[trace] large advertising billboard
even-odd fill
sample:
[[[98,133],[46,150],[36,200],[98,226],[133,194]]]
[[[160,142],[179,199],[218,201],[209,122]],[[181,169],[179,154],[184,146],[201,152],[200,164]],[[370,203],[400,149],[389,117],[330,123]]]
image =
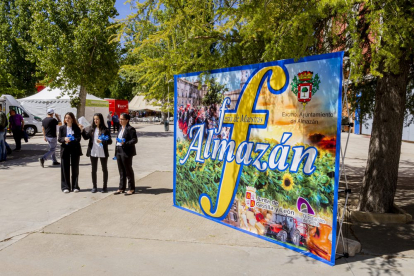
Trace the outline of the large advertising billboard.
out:
[[[175,75],[175,129],[174,205],[178,207],[291,249],[332,265],[336,262],[335,258],[341,122],[341,95],[343,52],[307,57],[296,61],[292,59],[202,72]]]

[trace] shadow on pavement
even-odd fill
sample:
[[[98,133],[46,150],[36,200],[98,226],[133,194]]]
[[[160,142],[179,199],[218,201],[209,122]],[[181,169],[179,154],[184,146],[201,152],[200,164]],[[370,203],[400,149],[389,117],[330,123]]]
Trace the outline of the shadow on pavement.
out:
[[[371,256],[358,255],[357,257],[351,258],[343,259],[349,266],[349,271],[354,271],[355,269],[359,269],[365,271],[365,273],[372,276],[383,275],[391,275],[400,276],[398,275],[404,276],[405,274],[398,268],[402,268],[402,263],[397,260],[399,259],[390,257],[390,258],[379,257],[374,258]],[[354,266],[353,262],[359,262],[365,264],[362,268],[361,265]],[[342,259],[336,261],[336,263],[343,262]]]
[[[90,186],[91,187],[83,187],[80,189],[80,193],[91,193],[92,188],[93,188],[91,183]],[[107,187],[107,193],[110,194],[118,190],[118,188],[116,187]],[[102,184],[98,184],[97,186],[98,192],[96,193],[100,194],[102,189]]]
[[[157,188],[151,189],[151,187],[136,187],[136,192],[142,194],[151,194],[156,195],[168,193],[172,193],[173,191],[173,189],[165,188]]]
[[[140,137],[153,138],[168,137],[172,137],[174,136],[174,132],[170,131],[168,132],[139,132],[137,133],[138,137],[138,140]]]
[[[403,253],[414,249],[414,223],[404,224],[380,224],[358,223],[354,223],[349,229],[349,233],[356,237],[362,243],[362,253],[377,256],[390,256],[407,257],[407,253]],[[412,255],[412,252],[408,253]]]
[[[414,163],[405,161],[401,161],[400,169],[397,186],[396,194],[394,200],[396,205],[412,215],[414,218],[414,207],[413,203],[414,195],[414,171],[412,168],[414,167]],[[362,183],[365,169],[351,167],[347,166],[346,170],[348,183],[352,191],[350,197],[350,204],[357,205],[359,201],[359,195],[362,187]],[[345,186],[343,177],[342,177],[339,185],[340,189]],[[404,166],[412,166],[409,168]]]
[[[412,251],[414,248],[414,223],[404,224],[384,224],[380,225],[371,223],[358,223],[354,222],[351,224],[344,224],[344,237],[359,241],[362,246],[362,252],[354,257],[339,259],[337,263],[344,261],[348,263],[352,269],[354,263],[361,262],[367,266],[361,267],[370,275],[404,275],[399,269],[402,263],[398,259],[406,257],[412,258]],[[400,165],[399,174],[395,199],[396,205],[400,207],[412,215],[414,215],[414,205],[413,201],[414,195],[414,172],[412,169],[414,163],[409,161],[401,160]],[[349,207],[356,208],[359,201],[359,196],[362,186],[363,177],[365,172],[365,167],[354,167],[349,165],[353,161],[349,161],[346,166],[347,180],[352,192],[349,198]],[[340,189],[346,186],[342,177],[340,183]],[[339,197],[345,197],[341,193]],[[349,219],[344,221],[350,221]]]
[[[34,144],[33,149],[28,150],[26,147],[22,146],[22,150],[17,152],[13,150],[12,154],[8,155],[7,154],[7,159],[6,161],[1,163],[0,168],[0,169],[4,169],[5,167],[14,166],[25,166],[29,163],[35,162],[39,160],[39,158],[47,152],[48,148],[47,144],[43,147],[37,146],[39,145],[35,145]],[[40,163],[39,166],[40,168]]]

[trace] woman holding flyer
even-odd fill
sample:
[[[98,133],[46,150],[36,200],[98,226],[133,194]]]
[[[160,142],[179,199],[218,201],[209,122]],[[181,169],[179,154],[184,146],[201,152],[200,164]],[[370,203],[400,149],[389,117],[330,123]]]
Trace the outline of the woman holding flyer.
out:
[[[93,187],[91,191],[93,193],[97,193],[97,174],[98,158],[100,161],[103,173],[103,189],[100,191],[103,193],[107,193],[108,171],[107,167],[107,163],[109,155],[108,150],[108,145],[112,145],[112,141],[110,131],[105,125],[102,113],[96,113],[93,117],[93,121],[92,125],[88,131],[85,130],[82,125],[80,125],[82,137],[86,140],[89,140],[86,156],[90,158],[92,166],[92,179]]]
[[[59,133],[58,140],[61,144],[61,188],[64,193],[68,193],[72,191],[76,193],[80,191],[78,184],[79,164],[80,156],[83,155],[82,152],[80,143],[81,139],[81,131],[72,112],[67,112],[64,117],[64,125],[59,127]],[[72,175],[70,175],[70,171],[72,168]]]
[[[135,145],[138,141],[136,131],[134,127],[129,124],[130,115],[126,113],[122,113],[120,117],[120,122],[121,128],[118,134],[116,146],[115,151],[115,155],[117,160],[118,168],[120,176],[120,180],[119,189],[113,194],[119,194],[123,193],[126,189],[126,182],[128,178],[129,191],[124,195],[131,195],[135,193],[135,185],[134,172],[132,166],[132,160],[136,153]]]

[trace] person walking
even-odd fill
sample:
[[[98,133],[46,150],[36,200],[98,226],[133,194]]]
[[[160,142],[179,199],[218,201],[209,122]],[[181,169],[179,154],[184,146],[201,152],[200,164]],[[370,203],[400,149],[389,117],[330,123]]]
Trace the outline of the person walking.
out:
[[[112,110],[107,116],[107,124],[109,131],[111,130],[112,118]]]
[[[114,132],[112,133],[115,133],[115,129],[119,134],[119,129],[120,125],[119,118],[116,112],[115,112],[113,116],[112,115],[113,128]]]
[[[6,114],[2,111],[2,107],[0,104],[0,162],[6,161],[7,155],[7,150],[5,141],[8,122]]]
[[[108,171],[107,164],[109,155],[108,150],[108,145],[112,144],[111,134],[109,129],[105,126],[103,117],[101,113],[95,113],[93,119],[92,125],[88,131],[84,130],[82,125],[80,125],[82,137],[86,140],[89,140],[86,156],[90,158],[92,166],[92,179],[93,187],[91,191],[93,193],[97,193],[97,174],[98,158],[100,161],[103,173],[103,189],[100,191],[103,193],[107,193]]]
[[[24,121],[23,117],[19,114],[16,114],[16,111],[13,109],[11,109],[10,112],[9,122],[11,130],[13,134],[13,137],[15,141],[15,145],[16,145],[15,151],[20,151],[21,149],[21,140],[23,136],[24,126]]]
[[[129,191],[124,195],[131,195],[135,193],[135,185],[134,172],[132,166],[133,156],[137,155],[135,145],[138,141],[138,140],[135,128],[129,124],[130,116],[126,113],[122,113],[120,117],[121,130],[119,132],[115,150],[115,154],[117,162],[120,178],[119,189],[113,194],[119,194],[123,193],[126,189],[126,183],[128,179],[128,187]]]
[[[57,127],[60,122],[60,118],[58,114],[53,111],[55,110],[51,108],[47,110],[47,116],[46,118],[42,120],[42,129],[45,142],[48,142],[49,146],[49,151],[42,156],[39,160],[41,167],[45,168],[44,167],[44,162],[50,158],[52,159],[53,163],[53,165],[60,165],[56,158],[55,152],[57,144]],[[56,119],[52,117],[55,115]]]
[[[64,193],[68,193],[72,191],[76,193],[80,191],[78,183],[79,167],[80,156],[83,155],[80,143],[81,139],[81,131],[72,112],[65,113],[64,121],[64,125],[59,128],[59,133],[58,140],[61,144],[61,188]],[[72,174],[69,173],[72,169]]]

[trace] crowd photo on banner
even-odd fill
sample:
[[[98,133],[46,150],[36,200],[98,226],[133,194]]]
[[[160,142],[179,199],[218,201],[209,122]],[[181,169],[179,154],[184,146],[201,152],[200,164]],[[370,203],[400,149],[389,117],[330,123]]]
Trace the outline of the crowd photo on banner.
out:
[[[207,136],[207,129],[217,128],[218,124],[219,116],[218,108],[219,109],[218,103],[212,104],[209,106],[202,106],[194,107],[189,103],[184,107],[182,104],[178,109],[177,115],[178,121],[178,125],[180,132],[184,138],[189,139],[189,131],[193,125],[198,124],[205,124],[205,131],[204,135]],[[227,139],[229,134],[229,127],[224,127],[220,134],[214,135],[213,134],[213,138]]]

